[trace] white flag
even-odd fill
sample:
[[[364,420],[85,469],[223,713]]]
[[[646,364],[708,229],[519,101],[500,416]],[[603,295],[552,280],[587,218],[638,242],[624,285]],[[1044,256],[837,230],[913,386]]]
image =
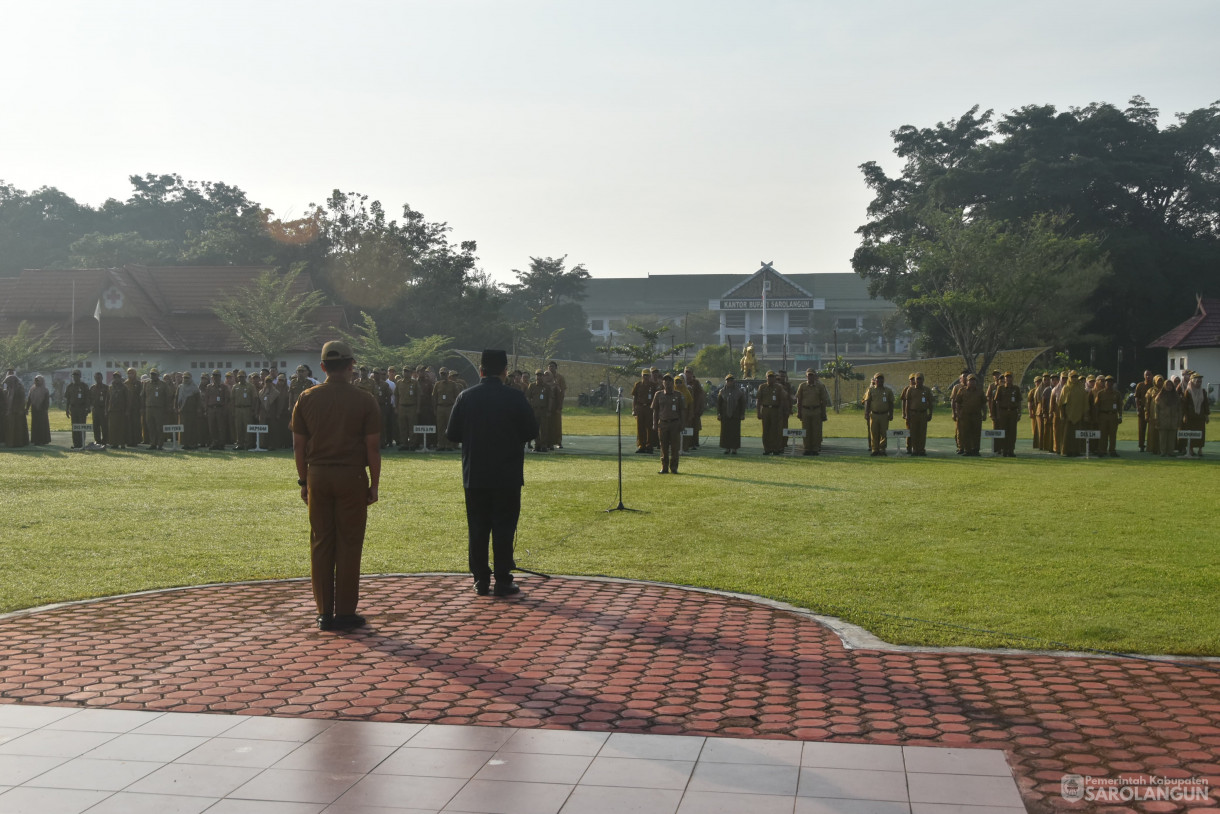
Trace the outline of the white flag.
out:
[[[94,311],[93,318],[100,323],[101,311],[102,306],[100,298],[99,299],[96,306]]]

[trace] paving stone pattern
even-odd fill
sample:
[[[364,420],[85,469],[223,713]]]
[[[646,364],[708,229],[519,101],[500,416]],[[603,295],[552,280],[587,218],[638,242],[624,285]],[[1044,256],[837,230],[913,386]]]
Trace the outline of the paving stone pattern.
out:
[[[833,632],[809,617],[743,599],[650,584],[564,579],[526,580],[521,598],[475,597],[466,577],[416,575],[365,578],[361,608],[371,623],[364,630],[339,634],[314,630],[308,583],[299,581],[213,586],[108,599],[0,617],[0,702],[172,711],[884,744],[1004,748],[1030,812],[1078,808],[1059,794],[1063,773],[1113,777],[1128,774],[1207,778],[1220,810],[1220,671],[1201,666],[1127,659],[847,650]],[[1165,812],[1186,810],[1165,802],[1095,810]]]

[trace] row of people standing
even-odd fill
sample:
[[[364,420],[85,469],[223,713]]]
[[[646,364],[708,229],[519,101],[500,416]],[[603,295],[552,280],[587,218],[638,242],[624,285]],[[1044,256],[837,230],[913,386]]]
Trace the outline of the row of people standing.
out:
[[[47,387],[43,375],[35,376],[32,386],[27,390],[13,369],[9,369],[0,384],[0,443],[12,448],[24,447],[31,444],[40,445],[50,444],[49,410],[51,403],[51,394]]]
[[[1168,378],[1145,371],[1143,380],[1135,388],[1140,450],[1165,457],[1184,454],[1189,457],[1202,457],[1207,425],[1210,419],[1210,399],[1203,385],[1201,374],[1188,370],[1178,377]],[[1200,437],[1188,439],[1178,439],[1177,430],[1197,431]]]

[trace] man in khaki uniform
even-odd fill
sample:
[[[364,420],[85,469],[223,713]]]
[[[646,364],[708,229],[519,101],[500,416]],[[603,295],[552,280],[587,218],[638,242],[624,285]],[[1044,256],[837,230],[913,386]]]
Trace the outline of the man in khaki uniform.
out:
[[[977,376],[973,374],[967,374],[965,385],[957,389],[953,404],[954,417],[958,427],[958,433],[963,449],[962,455],[976,457],[980,455],[982,421],[987,416],[987,404],[985,394],[979,386]]]
[[[635,383],[631,390],[632,404],[632,415],[636,418],[637,434],[637,454],[644,454],[652,452],[650,437],[652,425],[651,403],[655,393],[652,387],[650,371],[646,369],[641,371],[641,379]]]
[[[552,429],[552,435],[548,446],[563,448],[562,435],[563,429],[562,424],[563,406],[567,390],[566,379],[559,373],[556,360],[550,360],[547,365],[552,384],[555,389],[555,400],[554,409],[551,417]]]
[[[535,372],[535,381],[530,384],[526,392],[526,398],[531,407],[538,425],[538,435],[534,450],[536,452],[546,452],[550,449],[546,441],[550,436],[550,422],[553,409],[554,398],[553,389],[550,384],[546,382],[544,371],[540,369]]]
[[[1145,451],[1149,412],[1147,402],[1153,383],[1153,374],[1151,370],[1144,370],[1143,380],[1135,386],[1135,402],[1137,414],[1138,438],[1139,451]],[[1153,391],[1153,398],[1156,392]]]
[[[1082,446],[1080,440],[1075,437],[1075,431],[1082,429],[1089,410],[1088,397],[1078,373],[1073,370],[1068,373],[1068,383],[1064,386],[1059,399],[1059,411],[1062,421],[1062,437],[1061,454],[1068,457],[1077,457]]]
[[[682,432],[684,428],[686,407],[685,400],[681,393],[675,390],[673,376],[666,373],[662,379],[662,391],[656,394],[652,403],[653,422],[659,439],[662,468],[660,474],[677,474],[681,447]]]
[[[419,439],[414,432],[414,426],[418,425],[419,408],[421,393],[416,372],[406,368],[395,390],[395,404],[398,423],[398,438],[400,451],[414,450],[419,448]]]
[[[820,454],[823,440],[822,425],[828,418],[827,408],[831,400],[827,389],[818,379],[817,371],[810,367],[806,372],[806,380],[798,385],[795,396],[797,416],[805,433],[803,449],[803,454],[807,456],[815,456]]]
[[[916,371],[914,382],[907,390],[907,398],[903,405],[903,417],[907,428],[910,432],[911,454],[917,456],[926,456],[927,426],[932,417],[935,398],[931,389],[925,386],[923,373]]]
[[[71,374],[71,380],[64,389],[63,395],[66,414],[71,424],[80,424],[87,423],[89,413],[91,408],[89,387],[81,381],[81,374],[79,370],[73,370]],[[72,448],[82,448],[85,443],[85,433],[72,431]]]
[[[125,384],[128,390],[127,411],[127,422],[126,445],[134,447],[141,443],[144,439],[142,416],[143,398],[143,385],[138,376],[135,368],[128,368]]]
[[[894,416],[894,397],[892,391],[885,385],[884,374],[877,374],[873,385],[868,388],[863,399],[866,421],[868,425],[872,456],[886,456],[888,427]]]
[[[452,371],[445,370],[443,375],[433,387],[433,406],[436,417],[437,435],[437,450],[442,451],[450,451],[458,449],[458,445],[448,439],[444,430],[448,425],[453,406],[462,389],[452,377]]]
[[[1095,394],[1093,399],[1094,421],[1101,434],[1099,442],[1099,454],[1119,457],[1116,448],[1117,429],[1122,420],[1123,400],[1122,395],[1115,387],[1115,377],[1108,375],[1102,379],[1102,386]]]
[[[321,630],[346,630],[363,626],[367,621],[356,613],[359,596],[360,565],[369,504],[377,503],[380,473],[381,414],[375,398],[351,385],[353,354],[346,342],[332,341],[325,344],[321,353],[326,382],[301,394],[292,415],[291,427],[294,437],[294,456],[301,498],[308,505],[311,534],[311,579],[317,612],[316,623]]]
[[[763,451],[764,455],[781,455],[785,446],[782,434],[783,417],[790,409],[786,391],[778,381],[776,372],[772,370],[766,373],[766,382],[759,386],[756,395],[756,414],[761,423]]]
[[[1038,406],[1040,399],[1042,387],[1042,375],[1034,377],[1033,385],[1027,393],[1027,410],[1030,421],[1032,449],[1036,450],[1040,449],[1041,438],[1040,423],[1038,412]]]
[[[112,381],[107,393],[108,413],[108,447],[116,449],[127,449],[127,434],[129,426],[128,413],[128,400],[130,396],[130,391],[118,370],[112,373]]]
[[[1014,384],[1013,372],[1007,371],[1002,374],[1001,383],[992,394],[992,411],[994,428],[1005,431],[1005,438],[995,439],[997,452],[1004,457],[1015,457],[1015,443],[1021,410],[1022,398],[1020,388]]]
[[[253,435],[247,432],[246,426],[254,422],[254,414],[256,401],[253,389],[247,382],[245,371],[239,371],[236,376],[236,382],[230,394],[230,407],[232,418],[232,430],[235,441],[235,449],[247,450],[253,447],[254,443]]]
[[[951,409],[952,418],[955,423],[955,431],[954,435],[955,439],[956,454],[961,455],[965,455],[965,450],[961,442],[960,433],[960,426],[956,410],[953,406],[956,402],[958,392],[966,386],[970,374],[968,369],[964,369],[950,391],[949,398]]]
[[[171,386],[160,379],[159,371],[155,368],[150,371],[150,381],[144,384],[143,391],[145,423],[149,440],[149,448],[161,450],[164,444],[164,436],[163,427],[174,413]]]
[[[100,445],[109,443],[108,438],[109,390],[104,381],[104,375],[100,372],[94,372],[94,379],[95,383],[90,389],[90,408],[93,418],[93,432],[94,442]]]

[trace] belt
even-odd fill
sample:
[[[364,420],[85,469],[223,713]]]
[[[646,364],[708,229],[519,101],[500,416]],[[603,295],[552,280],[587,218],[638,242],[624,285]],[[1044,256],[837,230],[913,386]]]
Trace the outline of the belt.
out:
[[[680,420],[678,419],[660,419],[659,418],[658,423],[672,423]]]

